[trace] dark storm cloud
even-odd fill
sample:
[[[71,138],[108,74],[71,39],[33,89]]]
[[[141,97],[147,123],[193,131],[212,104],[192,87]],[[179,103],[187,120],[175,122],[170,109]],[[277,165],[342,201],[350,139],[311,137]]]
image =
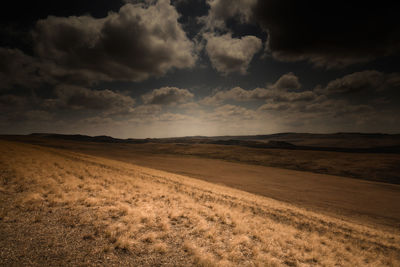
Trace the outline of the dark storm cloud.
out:
[[[193,52],[193,44],[187,37],[177,20],[179,16],[174,7],[166,0],[162,0],[152,6],[125,4],[118,13],[111,13],[105,18],[97,19],[90,16],[52,17],[38,21],[34,31],[35,51],[40,58],[53,62],[67,70],[82,71],[89,73],[92,80],[115,80],[140,81],[152,76],[162,76],[169,70],[175,68],[188,68],[194,65],[196,58]]]
[[[33,55],[33,43],[30,32],[37,20],[46,18],[49,16],[57,16],[62,17],[73,16],[90,15],[97,18],[104,17],[111,11],[118,11],[123,4],[121,0],[60,0],[56,1],[52,0],[42,0],[38,1],[3,1],[0,10],[0,46],[10,48],[17,48],[30,55]]]
[[[118,11],[123,4],[123,2],[119,0],[69,0],[67,1],[42,0],[38,1],[9,1],[3,3],[0,10],[0,23],[9,23],[11,22],[19,24],[30,24],[36,20],[45,18],[50,15],[55,16],[61,16],[82,15],[89,14],[92,16],[97,18],[106,16],[111,11]]]
[[[9,89],[14,86],[31,87],[35,87],[46,82],[50,82],[51,79],[48,74],[49,73],[43,72],[43,64],[36,59],[32,57],[25,54],[17,49],[9,49],[0,47],[0,89]]]
[[[6,24],[0,24],[0,47],[13,49],[16,48],[22,49],[25,51],[29,51],[31,55],[32,53],[32,38],[30,34],[29,33],[29,29],[26,28],[24,29],[14,23],[10,23]]]
[[[88,70],[68,69],[49,60],[39,58],[30,56],[17,49],[0,48],[0,90],[8,90],[18,88],[36,89],[45,86],[53,86],[59,84],[73,84],[85,86],[91,85],[95,82],[102,78],[107,81],[108,77],[105,75],[101,76],[101,75]]]
[[[141,137],[147,137],[166,127],[171,129],[169,135],[206,134],[257,134],[274,131],[325,131],[329,129],[336,131],[363,129],[378,131],[394,131],[399,129],[399,100],[400,74],[397,66],[400,38],[398,23],[394,17],[398,4],[386,2],[372,3],[365,2],[356,7],[354,3],[341,1],[213,0],[73,0],[44,1],[13,2],[14,9],[2,9],[0,19],[0,128],[2,132],[63,131],[102,134],[109,133],[118,136],[135,137],[139,131]],[[313,67],[343,67],[351,64],[377,60],[342,70]],[[381,121],[382,128],[374,128],[371,123]],[[276,62],[281,61],[304,61],[295,63]]]
[[[9,122],[13,124],[23,123],[29,121],[44,121],[53,120],[61,123],[61,118],[65,118],[64,114],[69,114],[68,117],[73,120],[82,119],[95,113],[99,117],[105,118],[108,116],[128,115],[133,113],[134,109],[135,100],[128,96],[109,90],[93,90],[81,87],[68,85],[60,85],[55,88],[53,97],[49,98],[42,98],[35,95],[22,95],[8,94],[0,95],[0,122]]]
[[[2,113],[11,112],[16,110],[20,110],[27,106],[28,105],[28,101],[26,97],[19,96],[10,94],[0,95],[0,110]]]
[[[161,87],[163,88],[156,89],[149,93],[142,96],[142,100],[144,104],[165,105],[172,105],[181,104],[186,102],[194,97],[194,95],[186,89],[182,89],[174,87]]]
[[[286,0],[266,0],[258,2],[254,9],[254,18],[268,33],[268,49],[275,59],[286,61],[308,60],[317,66],[332,67],[341,67],[356,63],[369,61],[380,57],[399,54],[400,50],[400,29],[398,19],[399,1],[365,1],[361,2],[347,1],[322,1],[314,0],[308,1]]]
[[[6,94],[4,95],[0,95],[0,124],[4,127],[3,131],[7,132],[13,129],[9,129],[9,126],[14,124],[23,124],[29,121],[35,120],[37,122],[42,121],[51,121],[55,115],[45,110],[42,110],[40,106],[41,104],[41,100],[34,97],[22,96],[10,94]]]

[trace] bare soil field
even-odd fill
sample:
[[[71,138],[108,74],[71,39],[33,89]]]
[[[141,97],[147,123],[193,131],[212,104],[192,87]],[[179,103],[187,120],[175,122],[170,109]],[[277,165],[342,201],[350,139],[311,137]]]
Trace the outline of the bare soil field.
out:
[[[139,166],[130,163],[58,149],[0,140],[0,266],[58,266],[62,265],[79,266],[235,266],[400,266],[400,237],[398,229],[357,223],[301,208],[297,206],[232,188],[172,173]],[[214,164],[215,172],[221,172]],[[242,169],[246,173],[252,170]]]

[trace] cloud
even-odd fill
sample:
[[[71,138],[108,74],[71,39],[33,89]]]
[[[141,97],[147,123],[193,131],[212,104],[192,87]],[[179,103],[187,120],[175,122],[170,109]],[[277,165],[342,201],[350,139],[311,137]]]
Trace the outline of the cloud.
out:
[[[301,85],[299,81],[299,78],[291,72],[281,76],[273,86],[275,88],[281,90],[296,90],[301,88]]]
[[[15,116],[16,114],[20,114],[25,113],[26,109],[30,108],[31,104],[28,98],[24,96],[19,96],[10,94],[6,94],[4,95],[0,95],[0,117],[7,117],[11,118]]]
[[[396,87],[400,87],[400,73],[395,73],[387,74],[374,70],[367,70],[346,75],[342,77],[329,82],[325,87],[319,86],[314,90],[324,94],[342,94],[355,93],[359,92],[364,93],[374,91],[381,91],[390,88]]]
[[[230,100],[239,101],[239,102],[255,100],[262,99],[264,99],[269,96],[269,91],[263,88],[258,88],[251,90],[246,90],[240,87],[235,87],[231,89],[224,91],[219,91],[212,95],[204,98],[200,101],[201,104],[210,105],[217,105],[225,101]]]
[[[124,114],[132,112],[134,109],[135,100],[128,96],[109,90],[91,90],[86,88],[68,85],[63,85],[56,87],[55,92],[57,98],[45,100],[43,106],[52,109],[61,109],[84,110],[82,111],[92,110],[100,112],[104,115],[109,115]]]
[[[283,127],[281,131],[309,131],[309,129],[314,129],[314,131],[364,131],[367,129],[372,130],[371,125],[376,124],[376,120],[385,118],[386,116],[381,117],[382,114],[387,113],[387,110],[380,110],[371,105],[352,103],[344,99],[330,99],[323,96],[320,96],[313,100],[306,102],[279,102],[269,101],[258,108],[259,112],[272,115],[279,125]],[[365,128],[362,130],[361,126]]]
[[[157,120],[162,111],[162,107],[159,105],[140,105],[135,107],[128,120],[128,122],[137,123],[150,123]]]
[[[0,89],[12,89],[16,87],[31,88],[29,89],[39,88],[48,85],[54,86],[58,84],[71,84],[85,86],[90,86],[94,81],[98,81],[101,77],[97,74],[86,70],[72,69],[68,69],[49,60],[35,57],[24,54],[20,49],[9,49],[0,47],[0,57],[2,60],[0,63]],[[107,77],[103,76],[104,81],[108,79]]]
[[[225,75],[235,72],[242,74],[246,74],[250,63],[253,57],[262,47],[262,43],[260,39],[254,36],[246,36],[239,38],[232,38],[231,34],[229,33],[221,36],[216,36],[212,34],[206,34],[204,35],[207,40],[206,50],[213,67],[219,72]]]
[[[130,115],[129,121],[131,122],[143,124],[151,124],[157,122],[165,122],[180,121],[184,121],[193,118],[181,112],[174,112],[174,113],[167,111],[163,110],[163,107],[159,105],[147,104],[149,105],[143,105],[137,106],[134,110]]]
[[[198,110],[200,106],[198,103],[194,102],[187,102],[189,103],[184,103],[179,105],[179,108],[183,110],[192,111]]]
[[[312,91],[292,92],[281,92],[275,91],[271,98],[276,102],[306,102],[315,100],[318,96]]]
[[[375,112],[377,115],[382,110],[390,109],[395,100],[390,100],[385,97],[386,90],[400,87],[400,77],[399,73],[392,73],[388,74],[372,70],[352,73],[328,82],[326,86],[317,85],[314,90],[298,91],[280,91],[274,90],[275,94],[271,94],[270,97],[266,98],[266,103],[259,107],[258,110],[263,111],[279,112],[279,114],[298,114],[295,116],[302,114],[315,114],[312,116],[331,118],[342,116],[349,118],[349,116],[372,116]]]
[[[250,21],[252,14],[252,7],[256,4],[257,0],[237,0],[233,1],[229,0],[207,0],[207,3],[210,7],[209,12],[207,16],[200,19],[206,24],[206,28],[213,30],[216,28],[223,29],[226,27],[225,22],[227,19],[235,17],[238,21],[242,23],[246,23]]]
[[[358,116],[364,116],[368,113],[370,115],[377,112],[377,111],[373,106],[365,104],[360,104],[350,103],[344,99],[336,99],[320,98],[318,100],[303,106],[299,106],[292,109],[292,111],[297,111],[303,113],[308,113],[313,114],[316,116],[321,116],[321,114],[329,114],[332,118],[339,117],[347,117],[355,115]]]
[[[344,1],[320,1],[316,0],[308,1],[287,0],[287,1],[266,0],[258,1],[254,8],[254,18],[268,34],[267,49],[275,59],[286,61],[308,60],[317,66],[330,68],[344,67],[352,64],[370,61],[377,58],[400,53],[400,29],[397,22],[399,5],[396,1],[377,4],[376,1],[365,2],[361,5]]]
[[[295,127],[293,123],[298,123],[305,127],[320,127],[333,128],[326,122],[330,121],[351,127],[350,121],[361,125],[372,121],[366,117],[376,118],[376,114],[393,110],[393,107],[384,107],[380,104],[360,98],[349,98],[344,95],[330,95],[334,92],[346,92],[350,90],[370,90],[380,93],[387,88],[400,85],[398,73],[386,74],[375,71],[365,71],[344,76],[328,83],[326,87],[318,86],[313,90],[300,90],[302,86],[297,76],[292,73],[283,74],[275,83],[267,84],[265,88],[256,88],[252,90],[246,90],[240,87],[235,87],[229,90],[217,92],[199,101],[200,104],[215,106],[213,113],[214,117],[207,113],[209,120],[225,122],[231,120],[240,120],[244,118],[250,120],[259,120],[268,116],[273,117],[276,124],[286,127]],[[233,101],[239,105],[233,105],[228,101]],[[260,101],[264,102],[257,108]],[[241,102],[247,102],[244,106]],[[251,103],[251,101],[259,101]]]
[[[255,119],[257,115],[255,111],[241,106],[227,104],[215,108],[213,112],[206,114],[206,118],[213,121],[227,121],[250,120]]]
[[[6,94],[4,95],[0,95],[0,124],[5,123],[10,125],[14,124],[25,124],[32,121],[39,122],[48,122],[53,120],[54,114],[45,110],[41,110],[40,104],[40,100],[33,97],[15,95],[11,94]]]
[[[193,44],[187,37],[178,21],[179,15],[175,9],[168,0],[161,0],[152,5],[138,4],[127,4],[121,7],[118,13],[110,12],[106,18],[97,18],[86,16],[56,17],[52,16],[38,21],[33,32],[36,52],[39,57],[52,62],[68,71],[83,72],[93,80],[110,80],[141,81],[151,76],[160,76],[174,68],[189,68],[195,66],[196,56],[193,51]]]
[[[162,108],[158,105],[141,105],[136,107],[135,106],[134,113],[135,115],[141,117],[154,116],[152,115],[159,114],[162,110]]]
[[[335,106],[332,101],[328,101],[327,97],[322,97],[314,95],[308,98],[303,98],[304,100],[293,101],[289,101],[289,98],[284,99],[280,98],[270,99],[266,100],[266,103],[259,107],[258,110],[271,111],[275,111],[293,113],[297,113],[318,112],[325,111],[331,108],[333,109]],[[296,95],[292,95],[293,98],[301,99],[303,93],[299,93]],[[306,91],[305,93],[309,94],[310,91]]]
[[[161,121],[179,121],[183,121],[191,119],[191,117],[187,115],[178,113],[172,113],[169,112],[161,114],[159,118],[157,118]]]
[[[29,121],[38,121],[42,122],[47,121],[49,122],[53,120],[54,118],[54,114],[48,112],[43,110],[31,110],[25,113],[25,119]]]
[[[356,92],[365,94],[366,92],[379,91],[381,85],[386,83],[383,78],[385,74],[373,71],[368,71],[360,73],[355,73],[341,77],[328,83],[327,87],[317,86],[313,91],[289,92],[284,92],[267,99],[265,103],[257,109],[263,111],[277,112],[283,116],[293,115],[297,117],[307,114],[314,118],[323,117],[328,119],[342,116],[348,119],[352,116],[360,118],[363,116],[371,116],[375,113],[380,112],[377,106],[381,103],[372,101],[369,102],[358,98],[353,99],[347,97],[347,94]],[[388,75],[390,78],[394,75]],[[331,94],[335,94],[334,98]]]
[[[182,89],[175,87],[161,87],[163,88],[156,89],[149,93],[142,96],[142,100],[144,104],[170,105],[172,105],[181,104],[186,102],[194,97],[194,95],[186,89]]]
[[[301,85],[297,76],[292,73],[288,73],[281,76],[275,83],[267,85],[266,88],[256,88],[252,90],[246,90],[239,87],[235,87],[229,90],[223,91],[219,91],[212,95],[204,98],[200,101],[201,104],[210,105],[216,105],[228,100],[231,100],[240,102],[258,100],[274,99],[276,101],[286,102],[295,101],[306,101],[311,100],[316,97],[315,93],[311,91],[305,91],[299,92],[293,91],[301,88]]]
[[[44,66],[41,62],[30,56],[26,55],[21,51],[17,49],[12,49],[4,48],[0,47],[0,89],[10,89],[15,86],[30,87],[36,87],[41,84],[46,82],[50,82],[51,80],[47,73],[43,71]]]
[[[81,122],[87,125],[97,126],[102,125],[106,125],[110,127],[110,125],[115,124],[113,125],[118,124],[113,119],[109,117],[100,116],[97,116],[93,117],[89,117],[81,120]]]

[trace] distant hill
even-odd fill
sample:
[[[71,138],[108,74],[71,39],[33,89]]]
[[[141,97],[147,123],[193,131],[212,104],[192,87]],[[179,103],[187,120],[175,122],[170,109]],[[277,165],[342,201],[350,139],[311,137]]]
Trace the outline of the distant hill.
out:
[[[297,150],[332,151],[343,152],[372,153],[400,153],[400,134],[364,133],[342,133],[324,134],[302,133],[281,133],[266,135],[228,136],[215,136],[211,137],[203,136],[194,136],[167,138],[125,139],[114,138],[109,136],[91,136],[75,134],[74,135],[47,133],[32,133],[26,137],[40,139],[44,138],[68,140],[81,142],[118,143],[134,144],[155,143],[171,143],[194,144],[205,144],[228,145],[243,146],[257,148],[286,149]]]
[[[46,133],[33,133],[28,136],[37,137],[58,139],[69,140],[87,142],[94,142],[115,143],[147,143],[146,139],[121,139],[115,138],[108,136],[103,135],[101,136],[90,136],[77,134],[75,135],[58,134]]]

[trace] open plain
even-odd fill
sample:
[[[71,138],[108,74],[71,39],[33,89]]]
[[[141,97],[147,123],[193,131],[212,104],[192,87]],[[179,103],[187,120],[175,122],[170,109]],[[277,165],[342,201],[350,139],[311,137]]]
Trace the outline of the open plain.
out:
[[[204,180],[210,182],[224,185],[289,203],[300,207],[345,219],[349,219],[379,227],[387,226],[400,229],[400,154],[370,153],[349,153],[325,151],[304,151],[281,149],[264,149],[230,145],[167,143],[155,143],[137,144],[88,142],[42,137],[20,136],[6,138],[12,140],[92,155],[156,169]]]
[[[180,162],[177,156],[137,157],[136,163],[152,162],[152,168],[143,167],[124,161],[42,146],[6,141],[1,141],[0,235],[1,239],[0,265],[28,265],[32,266],[55,265],[76,265],[177,266],[197,265],[207,266],[398,266],[400,262],[399,208],[397,204],[400,190],[398,186],[354,179],[202,158],[184,157]],[[349,196],[358,190],[370,190],[350,200]],[[304,187],[289,186],[297,180],[303,180]],[[208,172],[199,172],[208,164]],[[350,216],[351,211],[357,211],[356,216]],[[154,169],[167,169],[170,168],[169,172]],[[325,187],[321,184],[320,179],[324,179]],[[225,187],[222,183],[238,188]],[[175,165],[175,175],[171,166]],[[263,181],[270,176],[275,178]]]

